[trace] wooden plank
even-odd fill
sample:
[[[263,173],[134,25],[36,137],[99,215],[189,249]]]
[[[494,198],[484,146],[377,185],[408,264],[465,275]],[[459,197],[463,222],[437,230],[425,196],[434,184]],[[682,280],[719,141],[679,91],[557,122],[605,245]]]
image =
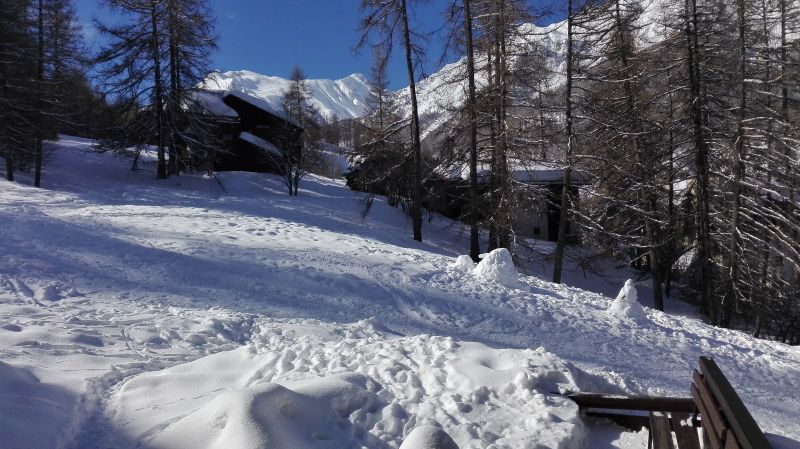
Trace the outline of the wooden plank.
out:
[[[672,427],[676,436],[679,449],[700,449],[700,444],[696,428],[692,424],[692,419],[689,413],[679,412],[674,412],[671,414],[672,422]]]
[[[694,369],[692,373],[693,382],[698,385],[703,384],[705,384],[702,374],[696,369]]]
[[[585,414],[591,417],[610,420],[619,425],[628,429],[639,431],[644,428],[649,428],[650,423],[648,415],[633,415],[609,412],[601,412],[589,411]]]
[[[709,421],[713,429],[719,438],[724,440],[724,430],[728,427],[719,410],[718,405],[707,385],[700,378],[700,381],[695,380],[695,382],[692,386],[692,391],[696,401],[700,403],[704,406],[703,417],[703,421]]]
[[[735,433],[731,432],[730,432],[726,440],[725,449],[741,449],[741,447],[738,443],[736,436],[735,438]]]
[[[711,390],[717,398],[722,412],[727,418],[739,444],[744,449],[772,449],[770,445],[760,428],[714,360],[708,357],[700,356],[699,363],[705,380]]]
[[[696,399],[696,403],[700,411],[702,422],[701,420],[704,438],[709,444],[704,446],[709,446],[713,449],[722,449],[722,438],[724,438],[725,430],[723,429],[721,434],[714,429],[709,414],[710,414],[702,400],[700,400],[700,394],[694,384],[691,385],[692,393]]]
[[[667,416],[661,413],[655,412],[650,412],[650,432],[652,439],[654,449],[674,449],[669,423]]]
[[[692,398],[637,396],[622,396],[587,393],[573,393],[566,396],[577,404],[581,408],[593,408],[626,410],[649,411],[665,411],[670,412],[675,411],[694,412],[694,403]]]

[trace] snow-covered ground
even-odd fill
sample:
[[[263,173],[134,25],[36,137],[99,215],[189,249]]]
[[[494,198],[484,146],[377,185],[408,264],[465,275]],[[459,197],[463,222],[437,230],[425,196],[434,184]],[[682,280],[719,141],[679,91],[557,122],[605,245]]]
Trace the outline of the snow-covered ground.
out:
[[[63,137],[47,166],[42,190],[0,180],[0,434],[1,448],[228,448],[397,448],[414,428],[428,424],[443,428],[462,448],[566,448],[647,447],[646,433],[624,433],[614,426],[585,423],[574,405],[558,393],[575,390],[620,393],[686,395],[699,354],[716,359],[776,447],[800,447],[800,349],[705,325],[690,314],[666,314],[647,309],[644,317],[626,318],[607,313],[613,298],[574,287],[555,285],[534,276],[515,277],[501,253],[479,268],[456,256],[467,247],[461,228],[438,218],[424,226],[425,243],[413,242],[403,214],[379,201],[363,220],[358,196],[339,181],[311,177],[302,183],[299,198],[286,196],[281,178],[249,173],[223,173],[224,193],[215,180],[196,175],[156,182],[152,172],[131,172],[127,161],[91,152],[91,142]],[[589,278],[582,285],[613,294],[622,287]],[[567,279],[582,279],[577,268]]]

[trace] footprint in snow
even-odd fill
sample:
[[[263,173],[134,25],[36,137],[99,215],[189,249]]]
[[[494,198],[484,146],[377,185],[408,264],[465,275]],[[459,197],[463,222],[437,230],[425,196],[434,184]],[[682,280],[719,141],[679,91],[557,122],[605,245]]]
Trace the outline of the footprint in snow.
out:
[[[2,329],[13,332],[21,332],[22,328],[19,326],[15,324],[11,323],[8,323],[1,326],[0,327]]]
[[[29,298],[33,298],[35,296],[33,290],[28,287],[24,282],[18,279],[13,279],[15,291]]]
[[[76,334],[69,339],[76,343],[90,346],[99,347],[103,347],[104,345],[103,341],[99,337],[90,335],[82,334]]]
[[[56,301],[67,298],[75,298],[86,297],[83,293],[79,292],[76,288],[67,286],[57,282],[55,283],[49,284],[45,287],[42,299]],[[50,299],[50,297],[54,298],[56,299]]]

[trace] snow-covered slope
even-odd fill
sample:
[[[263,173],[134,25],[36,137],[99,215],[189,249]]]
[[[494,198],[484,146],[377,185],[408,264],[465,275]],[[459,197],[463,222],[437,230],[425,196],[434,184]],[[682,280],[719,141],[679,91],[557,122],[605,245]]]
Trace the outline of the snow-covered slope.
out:
[[[371,95],[367,81],[362,74],[354,74],[340,80],[314,79],[307,80],[311,93],[311,102],[323,117],[341,119],[362,117],[366,112],[367,98]],[[205,82],[206,88],[230,91],[239,91],[258,98],[266,102],[273,110],[282,110],[282,97],[290,85],[290,81],[280,77],[263,75],[249,71],[240,71],[216,72],[210,75]]]
[[[130,172],[128,161],[89,152],[91,142],[69,137],[50,147],[56,150],[45,170],[43,190],[0,180],[0,435],[0,448],[337,448],[397,448],[414,428],[431,423],[446,430],[462,448],[569,448],[646,447],[647,435],[585,422],[561,392],[573,390],[619,393],[685,395],[699,354],[715,357],[776,447],[800,447],[800,349],[709,326],[692,317],[675,314],[676,304],[667,302],[667,314],[648,309],[643,317],[610,316],[611,297],[529,276],[518,276],[500,253],[478,268],[457,255],[468,246],[459,227],[438,217],[424,227],[425,244],[411,240],[404,215],[377,199],[369,216],[362,219],[360,197],[338,181],[312,177],[301,184],[300,197],[288,197],[279,177],[247,173],[224,173],[225,193],[213,179],[193,174],[156,182],[152,172]],[[574,278],[585,277],[575,266]]]
[[[419,81],[417,87],[418,108],[420,117],[423,139],[451,119],[453,112],[463,105],[467,97],[466,60],[464,58],[446,65],[438,71]],[[555,78],[561,78],[564,70],[564,62],[566,35],[564,22],[558,22],[543,28],[532,24],[523,25],[520,29],[520,36],[515,39],[515,45],[540,45],[548,55]],[[411,112],[410,88],[404,88],[395,92],[402,116],[410,116]],[[479,90],[487,85],[487,71],[479,70],[476,74],[476,85]],[[476,68],[486,67],[486,57],[479,54],[476,58]],[[557,80],[551,84],[558,85]]]

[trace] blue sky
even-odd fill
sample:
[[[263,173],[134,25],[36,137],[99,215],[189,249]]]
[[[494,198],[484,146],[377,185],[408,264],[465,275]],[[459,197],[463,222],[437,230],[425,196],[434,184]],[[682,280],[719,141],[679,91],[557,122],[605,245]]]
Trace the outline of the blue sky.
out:
[[[358,0],[209,0],[216,15],[220,49],[212,57],[215,68],[225,71],[245,69],[268,75],[288,77],[294,65],[299,65],[309,78],[321,78],[338,79],[354,73],[369,74],[372,58],[369,49],[364,49],[359,56],[351,51],[359,36],[357,29],[360,15]],[[427,31],[434,31],[442,26],[442,10],[446,0],[431,0],[428,5],[416,11],[416,26]],[[82,21],[88,25],[94,16],[104,20],[109,17],[108,10],[100,7],[97,0],[74,0]],[[389,68],[391,87],[397,89],[408,85],[400,52],[396,48],[395,56]],[[437,69],[441,53],[440,36],[433,35],[429,43],[430,47],[425,69],[428,74]],[[95,33],[87,28],[86,36],[95,40]],[[533,0],[540,3],[546,0]]]

